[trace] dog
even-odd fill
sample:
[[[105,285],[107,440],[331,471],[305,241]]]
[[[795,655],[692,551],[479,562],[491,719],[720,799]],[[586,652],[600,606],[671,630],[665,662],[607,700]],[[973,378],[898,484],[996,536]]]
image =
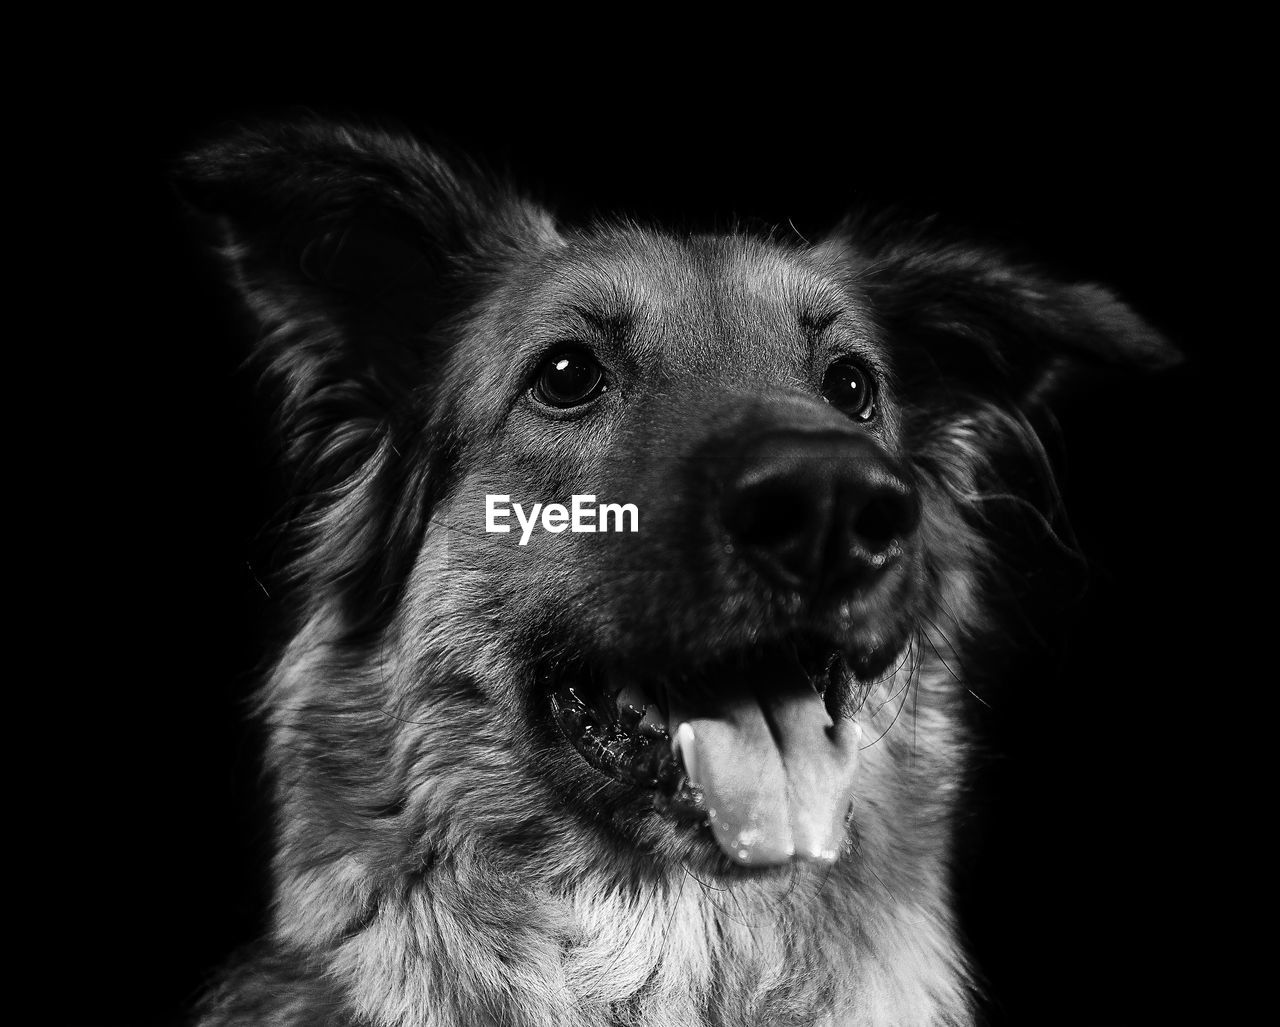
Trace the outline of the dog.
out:
[[[199,1006],[200,1024],[552,1027],[972,1023],[976,989],[955,928],[951,890],[953,839],[971,752],[969,667],[999,661],[1008,631],[999,613],[1011,566],[998,550],[1001,515],[1052,515],[1052,478],[1036,428],[1059,394],[1092,372],[1160,369],[1177,359],[1166,339],[1102,286],[1074,282],[923,224],[856,214],[817,242],[747,230],[700,236],[612,221],[568,226],[502,179],[401,133],[311,117],[241,127],[183,159],[176,178],[186,201],[214,224],[232,282],[259,329],[251,359],[267,390],[290,497],[287,634],[259,696],[276,821],[270,935],[227,972]]]

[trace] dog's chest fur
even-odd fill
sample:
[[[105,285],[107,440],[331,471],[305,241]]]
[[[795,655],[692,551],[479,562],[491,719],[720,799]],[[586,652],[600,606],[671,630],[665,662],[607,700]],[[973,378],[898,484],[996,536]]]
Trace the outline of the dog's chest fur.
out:
[[[221,1010],[208,1023],[427,1025],[493,1027],[652,1027],[948,1024],[966,1022],[967,999],[957,951],[938,894],[861,909],[842,902],[838,893],[823,892],[820,919],[811,905],[813,881],[790,896],[759,898],[719,893],[687,879],[680,884],[604,895],[579,886],[571,895],[535,895],[512,883],[478,896],[463,874],[443,866],[409,886],[354,937],[336,942],[320,978],[283,958],[257,963],[229,983]],[[341,998],[321,980],[340,983]]]
[[[571,897],[521,896],[526,923],[490,929],[449,902],[446,890],[406,899],[438,924],[436,935],[423,939],[396,926],[345,945],[334,964],[351,975],[372,1022],[529,1024],[550,1027],[688,1027],[692,1025],[941,1024],[964,1008],[951,938],[937,911],[915,905],[870,911],[827,907],[825,923],[815,923],[812,911],[786,899],[758,901],[721,895],[688,882],[673,889],[642,889],[633,896],[603,895],[580,889]],[[440,937],[457,931],[457,945],[451,949]],[[859,925],[853,932],[834,921]]]

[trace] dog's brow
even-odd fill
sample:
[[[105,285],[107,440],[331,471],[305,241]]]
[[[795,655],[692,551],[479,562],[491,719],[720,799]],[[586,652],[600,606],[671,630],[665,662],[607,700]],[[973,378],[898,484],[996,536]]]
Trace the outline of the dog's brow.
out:
[[[806,310],[800,312],[797,319],[799,324],[812,339],[819,336],[838,319],[843,311],[838,308],[832,307],[825,310],[816,311]]]
[[[617,309],[606,311],[595,310],[575,303],[569,309],[597,331],[606,341],[614,343],[624,341],[629,336],[633,319],[629,312]]]
[[[823,335],[846,311],[841,305],[824,296],[818,296],[811,299],[799,308],[797,315],[797,321],[805,335],[809,352],[809,358],[813,359]]]

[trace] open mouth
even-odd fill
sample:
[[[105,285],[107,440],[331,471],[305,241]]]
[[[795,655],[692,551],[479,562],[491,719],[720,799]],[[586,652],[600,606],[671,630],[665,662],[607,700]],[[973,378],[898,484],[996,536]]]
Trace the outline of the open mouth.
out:
[[[830,862],[837,858],[854,789],[861,729],[854,714],[863,685],[862,665],[837,647],[817,638],[799,637],[748,650],[710,665],[660,679],[623,672],[587,672],[559,677],[551,691],[551,705],[560,730],[587,763],[609,778],[652,793],[654,808],[679,822],[707,825],[724,854],[741,865],[773,865],[799,858]]]

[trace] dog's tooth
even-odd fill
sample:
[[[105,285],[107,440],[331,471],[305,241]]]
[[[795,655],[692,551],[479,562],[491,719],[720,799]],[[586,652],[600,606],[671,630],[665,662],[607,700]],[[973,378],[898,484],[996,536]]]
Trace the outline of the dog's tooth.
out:
[[[655,703],[646,707],[638,726],[640,730],[655,734],[666,734],[667,727],[665,719],[660,713]]]
[[[652,700],[642,686],[633,682],[628,682],[619,689],[615,696],[614,700],[617,706],[622,709],[632,706],[640,710],[651,704]]]
[[[659,715],[652,696],[642,685],[632,682],[619,689],[614,699],[618,713],[618,721],[626,731],[645,731],[651,734],[665,732],[665,723]]]
[[[696,760],[695,738],[693,726],[687,722],[682,722],[677,727],[672,737],[671,747],[673,752],[681,762],[685,773],[691,782],[696,784],[698,779]]]

